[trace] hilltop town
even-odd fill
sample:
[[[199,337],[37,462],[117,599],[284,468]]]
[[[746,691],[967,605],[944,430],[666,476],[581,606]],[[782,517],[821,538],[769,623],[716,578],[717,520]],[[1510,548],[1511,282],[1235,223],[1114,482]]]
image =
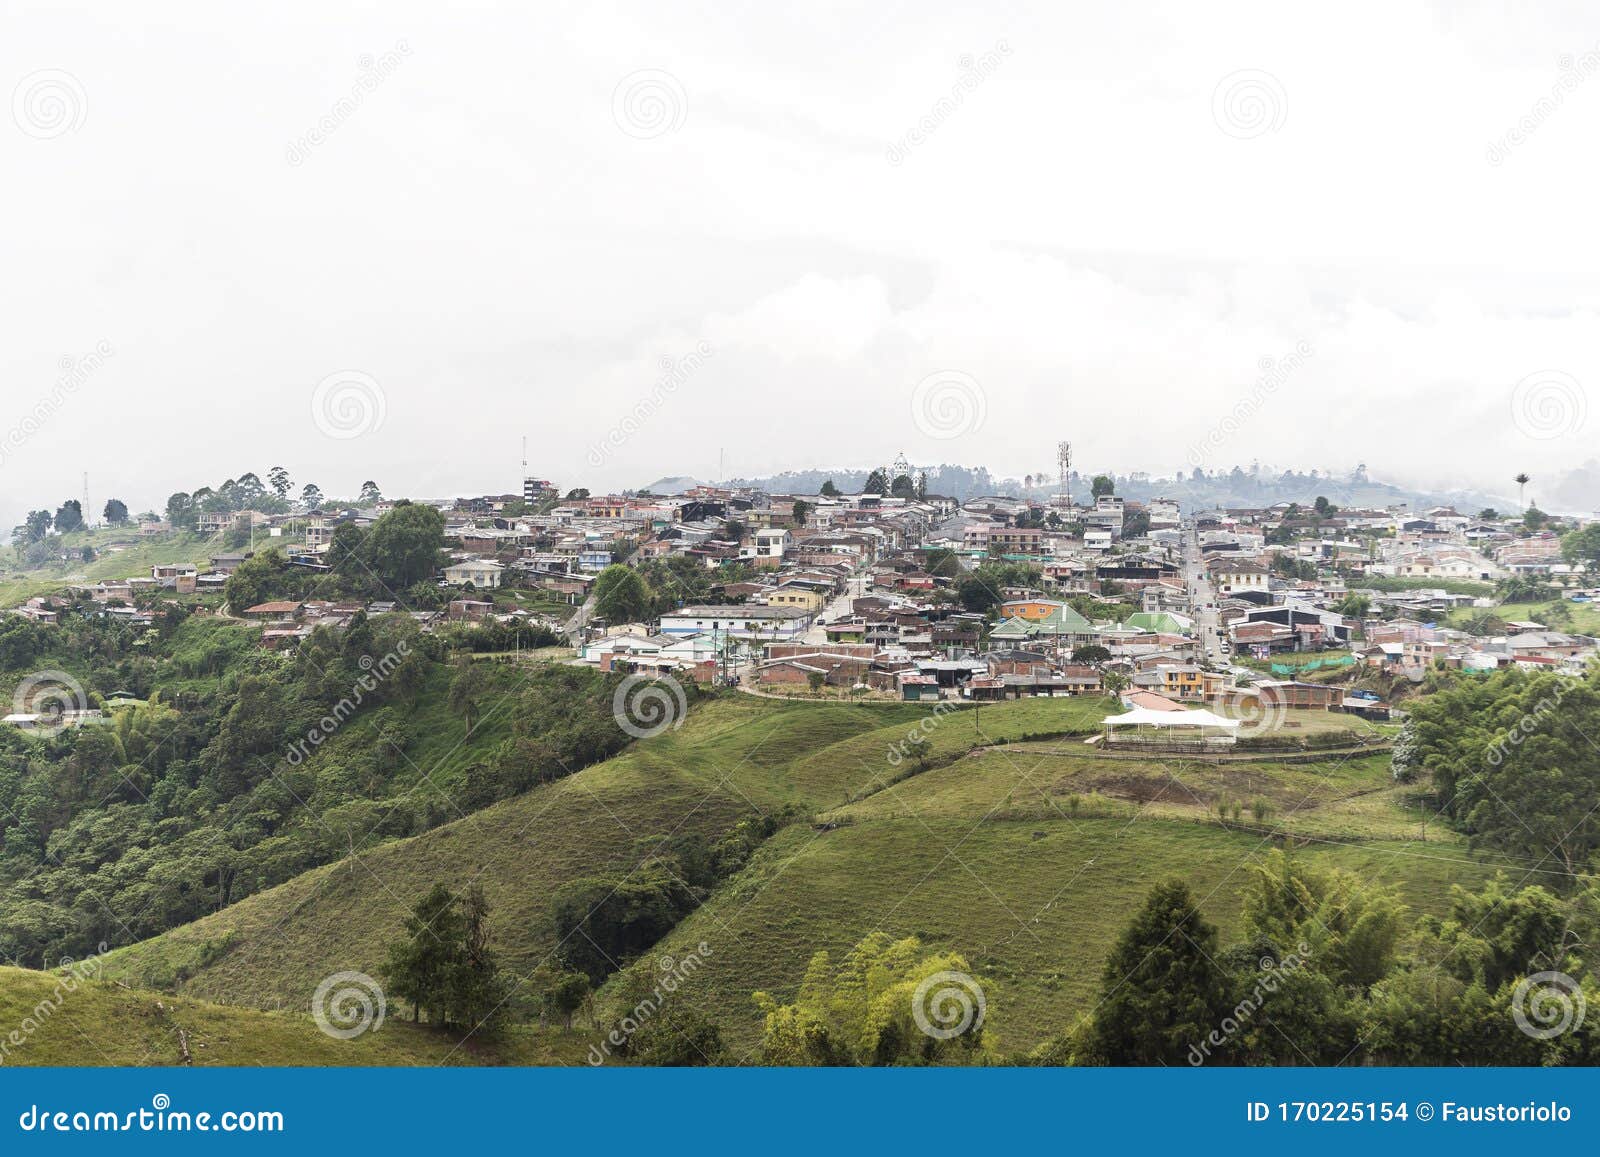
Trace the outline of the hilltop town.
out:
[[[414,503],[439,510],[437,566],[399,591],[380,584],[376,598],[327,597],[341,534],[365,534],[398,505],[369,482],[355,501],[327,500],[311,485],[292,503],[280,469],[275,494],[252,476],[170,499],[166,513],[130,517],[120,502],[107,503],[107,524],[92,532],[68,509],[59,533],[44,510],[16,529],[16,551],[43,566],[93,565],[98,574],[17,599],[7,613],[44,624],[84,613],[149,628],[167,606],[259,622],[261,647],[293,648],[319,626],[341,627],[357,615],[407,614],[426,630],[459,623],[495,623],[606,672],[645,672],[770,694],[976,701],[1108,693],[1149,711],[1202,702],[1244,712],[1291,705],[1384,718],[1437,668],[1483,673],[1510,666],[1578,675],[1595,652],[1593,529],[1526,512],[1340,508],[1323,499],[1259,509],[1183,509],[1173,500],[1125,501],[1105,474],[1088,481],[1089,493],[956,499],[928,492],[926,475],[884,467],[853,494],[824,481],[814,493],[781,493],[668,479],[655,490],[599,495],[528,477],[520,492]],[[244,581],[267,561],[295,582]],[[163,558],[134,574],[118,561],[154,550]],[[6,721],[28,726],[24,703]]]

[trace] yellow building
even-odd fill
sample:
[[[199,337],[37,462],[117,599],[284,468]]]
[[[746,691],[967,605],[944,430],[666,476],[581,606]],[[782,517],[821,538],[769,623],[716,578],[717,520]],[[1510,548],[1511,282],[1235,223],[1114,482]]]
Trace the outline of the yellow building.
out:
[[[777,607],[797,607],[809,612],[821,611],[827,602],[826,596],[817,591],[802,587],[784,587],[770,592],[766,599],[766,605]]]
[[[1003,603],[999,609],[1000,617],[1005,618],[1018,618],[1031,622],[1040,622],[1063,610],[1065,604],[1052,600],[1036,599],[1034,600],[1016,600]]]
[[[1163,678],[1162,689],[1167,695],[1181,699],[1198,700],[1203,698],[1205,689],[1204,672],[1198,666],[1186,665],[1166,665],[1159,668]]]

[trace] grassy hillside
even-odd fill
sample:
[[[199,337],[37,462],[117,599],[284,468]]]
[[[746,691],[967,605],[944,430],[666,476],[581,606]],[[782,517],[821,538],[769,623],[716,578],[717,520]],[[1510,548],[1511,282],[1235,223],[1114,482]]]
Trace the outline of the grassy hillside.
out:
[[[1024,702],[934,716],[929,707],[794,703],[729,695],[695,711],[681,729],[635,745],[618,757],[420,836],[381,845],[108,957],[107,973],[126,982],[244,1006],[300,1010],[321,977],[348,968],[375,973],[408,905],[432,882],[483,884],[494,910],[495,938],[509,967],[524,975],[554,951],[550,894],[574,877],[633,870],[658,838],[689,833],[719,836],[743,818],[793,805],[814,818],[785,828],[635,967],[708,946],[707,964],[681,992],[719,1022],[735,1059],[754,1060],[760,1030],[752,990],[791,996],[812,953],[844,950],[873,929],[919,936],[933,948],[963,952],[990,983],[990,1022],[1004,1049],[1027,1049],[1092,1009],[1103,961],[1124,921],[1157,878],[1178,873],[1189,881],[1226,937],[1236,929],[1246,864],[1287,835],[1308,858],[1397,886],[1415,910],[1442,912],[1450,883],[1478,884],[1493,871],[1435,825],[1424,831],[1378,754],[1290,763],[1270,758],[1217,764],[1105,758],[1076,740],[1039,737],[1090,732],[1107,710],[1106,700]],[[927,738],[926,769],[897,756],[912,731]],[[1242,817],[1218,817],[1218,799],[1242,801]],[[1257,798],[1268,805],[1259,823],[1248,807]],[[600,994],[604,1008],[620,982]]]
[[[85,532],[76,532],[59,538],[61,549],[76,552],[89,545],[98,555],[92,562],[53,562],[37,568],[19,568],[9,556],[0,566],[0,608],[15,606],[31,596],[55,592],[68,582],[86,582],[142,576],[148,578],[152,565],[190,563],[205,567],[211,554],[226,552],[226,536],[177,533],[147,540],[125,529],[100,528]],[[258,550],[269,545],[284,550],[293,540],[261,537],[257,539]]]
[[[181,1064],[184,1044],[194,1065],[368,1065],[581,1064],[590,1043],[582,1033],[520,1028],[458,1049],[453,1039],[388,1015],[381,1028],[345,1042],[323,1034],[309,1015],[230,1008],[183,997],[127,989],[107,980],[86,980],[66,988],[57,975],[0,966],[0,1022],[25,1034],[24,1044],[8,1047],[4,1065],[49,1066],[74,1065],[160,1066]]]
[[[334,970],[376,968],[410,904],[435,880],[457,887],[478,880],[494,908],[498,940],[510,965],[527,971],[546,958],[556,944],[548,908],[553,890],[577,876],[630,871],[648,851],[651,839],[692,834],[719,837],[744,818],[792,805],[816,813],[874,791],[913,769],[890,761],[890,752],[920,720],[935,718],[926,706],[877,707],[788,703],[734,695],[692,713],[683,728],[635,745],[618,757],[416,837],[387,843],[264,892],[172,932],[111,954],[107,968],[131,983],[253,1006],[295,1007],[321,978]],[[990,739],[1090,727],[1106,713],[1105,701],[1016,703],[982,711],[983,736]],[[927,728],[932,761],[952,757],[972,744],[971,712],[956,712]]]
[[[1093,1010],[1102,968],[1115,938],[1154,882],[1172,874],[1185,877],[1225,940],[1238,929],[1245,865],[1272,844],[1253,834],[1167,819],[950,819],[937,816],[863,822],[825,832],[791,829],[772,842],[739,879],[689,918],[657,949],[660,956],[680,958],[703,941],[711,951],[686,993],[717,1020],[737,1059],[756,1062],[761,1020],[749,996],[758,988],[792,1000],[812,953],[826,949],[837,957],[871,931],[917,936],[933,949],[960,951],[987,982],[988,1021],[1003,1050],[1027,1050]],[[1306,847],[1301,853],[1314,862],[1356,870],[1367,880],[1400,884],[1404,898],[1417,910],[1442,912],[1450,882],[1476,883],[1491,873],[1463,856],[1389,843]]]

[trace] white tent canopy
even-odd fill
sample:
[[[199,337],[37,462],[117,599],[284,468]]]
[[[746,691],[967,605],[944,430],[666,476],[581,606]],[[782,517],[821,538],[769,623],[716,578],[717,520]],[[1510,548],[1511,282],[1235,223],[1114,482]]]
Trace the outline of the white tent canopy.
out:
[[[1108,716],[1103,721],[1106,743],[1118,742],[1117,736],[1125,736],[1128,741],[1149,740],[1207,744],[1235,744],[1240,721],[1222,716],[1205,709],[1168,711],[1137,708],[1123,714]]]
[[[1144,708],[1136,708],[1120,715],[1108,716],[1103,721],[1107,727],[1146,726],[1173,728],[1213,727],[1234,730],[1241,725],[1240,721],[1218,715],[1208,710],[1161,711]]]

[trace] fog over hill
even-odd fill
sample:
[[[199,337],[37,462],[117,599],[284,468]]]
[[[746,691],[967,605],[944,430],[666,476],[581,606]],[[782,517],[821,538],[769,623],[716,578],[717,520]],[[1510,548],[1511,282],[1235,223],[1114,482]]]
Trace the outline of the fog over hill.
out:
[[[1496,496],[1474,488],[1433,490],[1414,488],[1373,478],[1361,468],[1344,474],[1236,467],[1226,471],[1193,471],[1175,476],[1154,476],[1146,473],[1112,474],[1118,495],[1141,502],[1158,497],[1176,499],[1185,511],[1215,507],[1259,507],[1287,501],[1308,504],[1321,495],[1339,506],[1381,508],[1406,502],[1415,511],[1446,504],[1472,515],[1485,508],[1515,509],[1515,494]],[[1001,477],[985,468],[943,464],[912,468],[914,473],[926,472],[928,492],[963,500],[986,495],[1013,495],[1043,499],[1058,492],[1059,484],[1054,474]],[[728,484],[781,492],[814,493],[828,479],[844,492],[857,491],[866,484],[871,469],[789,471],[772,476],[728,479]],[[1576,481],[1559,492],[1573,495],[1578,510],[1585,509],[1581,495],[1600,487],[1600,468],[1593,468],[1586,486]],[[1093,474],[1073,472],[1069,478],[1072,495],[1080,502],[1087,499]]]

